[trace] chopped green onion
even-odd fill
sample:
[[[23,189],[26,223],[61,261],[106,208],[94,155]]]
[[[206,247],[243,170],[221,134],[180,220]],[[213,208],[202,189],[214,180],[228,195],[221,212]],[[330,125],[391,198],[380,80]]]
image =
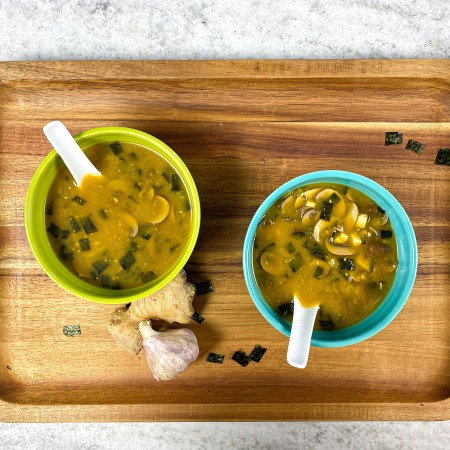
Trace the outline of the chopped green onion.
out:
[[[212,283],[209,279],[204,281],[194,283],[196,290],[196,295],[203,295],[214,291]]]
[[[79,242],[81,251],[89,251],[91,249],[90,246],[89,239],[87,238],[82,238],[84,239],[80,239]]]
[[[257,343],[250,354],[250,359],[258,363],[262,358],[267,350],[267,348],[264,348],[258,344]]]
[[[52,222],[48,228],[47,229],[48,232],[56,238],[58,238],[60,234],[60,229],[57,225]]]
[[[445,165],[450,166],[450,148],[439,148],[436,156],[435,163],[436,164],[441,165]]]
[[[294,246],[290,241],[285,247],[288,252],[288,253],[292,254],[296,250]]]
[[[113,152],[116,156],[122,153],[123,149],[120,143],[118,142],[114,142],[110,144],[109,145],[109,146]]]
[[[126,270],[130,269],[132,265],[136,262],[136,260],[131,250],[130,250],[125,253],[125,254],[120,260],[120,264],[123,269]]]
[[[81,225],[86,233],[89,234],[96,232],[97,232],[97,230],[94,224],[90,218],[91,217],[83,217],[85,218],[80,218],[80,221]]]
[[[298,252],[296,252],[292,258],[288,261],[288,263],[291,269],[294,273],[303,265],[303,260],[302,255]]]
[[[63,326],[63,333],[65,336],[72,337],[76,335],[80,335],[81,333],[81,329],[79,324],[77,324],[73,325]]]
[[[207,357],[206,361],[212,363],[222,364],[224,360],[225,355],[218,354],[211,352],[210,352]]]
[[[235,352],[231,358],[243,367],[245,367],[249,364],[250,360],[249,356],[241,349],[236,351]]]
[[[400,132],[386,132],[385,135],[385,146],[392,145],[401,144],[403,141],[403,134]]]
[[[413,140],[410,139],[407,144],[405,148],[417,154],[422,154],[424,149],[425,145],[417,141]]]
[[[195,321],[196,323],[200,324],[205,320],[203,316],[196,312],[195,311],[191,317],[191,319]]]
[[[86,202],[86,200],[85,200],[77,195],[70,200],[80,205],[84,205]]]

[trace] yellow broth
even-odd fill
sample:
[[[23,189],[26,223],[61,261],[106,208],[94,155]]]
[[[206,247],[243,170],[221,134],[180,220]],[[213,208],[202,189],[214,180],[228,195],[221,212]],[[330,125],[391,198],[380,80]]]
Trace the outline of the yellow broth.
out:
[[[301,187],[286,195],[271,206],[258,226],[254,241],[253,256],[253,269],[258,286],[264,298],[274,310],[288,319],[292,312],[292,302],[295,295],[305,307],[320,306],[314,329],[338,329],[353,325],[368,316],[385,298],[393,283],[397,268],[397,244],[390,220],[385,212],[368,197],[355,189],[337,184],[322,183]]]
[[[115,142],[97,144],[87,149],[86,154],[101,173],[102,177],[87,175],[77,187],[69,171],[64,167],[59,171],[49,191],[46,204],[46,226],[52,247],[66,267],[90,283],[110,289],[128,289],[148,283],[162,276],[184,252],[187,243],[191,221],[190,200],[180,176],[164,158],[149,149],[136,144]]]

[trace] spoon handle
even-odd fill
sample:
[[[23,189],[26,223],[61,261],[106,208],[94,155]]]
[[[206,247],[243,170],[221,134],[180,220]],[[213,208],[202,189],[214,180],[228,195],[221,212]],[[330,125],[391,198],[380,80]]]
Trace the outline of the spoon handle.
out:
[[[52,121],[44,126],[43,131],[45,135],[54,148],[61,157],[74,178],[77,185],[80,185],[84,176],[88,174],[101,175],[101,174],[90,161],[81,149],[63,123],[59,121]]]
[[[315,319],[319,306],[308,308],[304,308],[300,303],[298,299],[294,297],[294,311],[291,331],[287,355],[287,360],[289,364],[297,368],[305,368],[307,364],[310,349],[310,345]]]

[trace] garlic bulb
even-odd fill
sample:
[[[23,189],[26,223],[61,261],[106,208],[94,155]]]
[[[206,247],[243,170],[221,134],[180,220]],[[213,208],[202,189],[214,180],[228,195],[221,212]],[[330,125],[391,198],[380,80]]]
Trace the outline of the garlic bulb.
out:
[[[151,322],[147,321],[139,323],[139,329],[143,338],[143,345],[146,355],[147,362],[156,380],[172,380],[188,367],[189,364],[196,360],[199,354],[199,349],[196,337],[192,331],[188,329],[170,329],[163,332],[158,332],[152,329]]]

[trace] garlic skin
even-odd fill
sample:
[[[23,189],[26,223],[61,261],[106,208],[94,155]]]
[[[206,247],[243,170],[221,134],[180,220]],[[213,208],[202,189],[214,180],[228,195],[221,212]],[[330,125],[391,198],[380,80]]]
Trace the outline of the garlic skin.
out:
[[[198,358],[199,352],[198,343],[194,333],[188,329],[170,329],[163,332],[158,332],[153,329],[150,321],[146,321],[139,323],[139,329],[143,338],[142,344],[145,350],[147,362],[156,380],[172,380],[185,370],[189,364],[193,362]]]

